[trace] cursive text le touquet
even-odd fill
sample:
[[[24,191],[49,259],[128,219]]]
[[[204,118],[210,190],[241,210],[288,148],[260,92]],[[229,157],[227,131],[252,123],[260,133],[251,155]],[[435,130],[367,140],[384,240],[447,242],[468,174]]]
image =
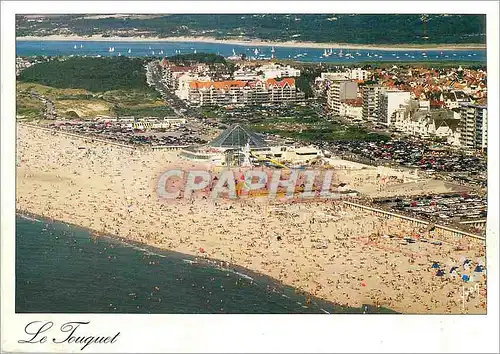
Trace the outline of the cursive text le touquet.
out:
[[[79,333],[83,330],[80,328],[90,323],[89,321],[85,322],[76,321],[63,323],[59,329],[53,329],[55,323],[51,321],[34,321],[27,324],[24,330],[28,338],[18,340],[18,343],[42,344],[50,340],[55,344],[61,344],[65,343],[79,345],[81,346],[80,351],[92,344],[111,344],[116,342],[121,332],[111,335],[82,335]],[[49,333],[53,334],[48,338]]]

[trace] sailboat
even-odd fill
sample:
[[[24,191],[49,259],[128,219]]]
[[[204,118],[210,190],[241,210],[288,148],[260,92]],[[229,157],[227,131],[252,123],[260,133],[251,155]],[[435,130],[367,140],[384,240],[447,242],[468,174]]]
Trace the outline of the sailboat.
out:
[[[83,48],[83,46],[84,45],[80,44],[80,48]]]
[[[154,49],[152,52],[152,55],[155,55]]]
[[[195,48],[194,53],[195,55],[197,52]]]
[[[232,56],[229,56],[228,59],[233,60],[237,60],[241,58],[238,56],[237,55],[233,47],[232,52],[233,53]]]
[[[132,53],[131,52],[131,49],[128,49],[128,54]]]
[[[256,47],[254,50],[254,54],[256,57],[259,53],[259,51]]]
[[[338,56],[341,57],[343,56],[342,49],[340,49]]]
[[[114,47],[110,47],[109,50],[109,52],[114,52],[115,50],[115,48]]]
[[[74,49],[77,49],[77,45],[74,45]]]
[[[163,50],[161,50],[159,54],[164,54]]]

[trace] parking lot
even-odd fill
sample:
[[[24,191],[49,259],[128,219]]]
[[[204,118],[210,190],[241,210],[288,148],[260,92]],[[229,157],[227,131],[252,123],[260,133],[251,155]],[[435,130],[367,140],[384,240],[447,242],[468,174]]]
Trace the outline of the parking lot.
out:
[[[329,149],[333,153],[345,158],[368,164],[378,165],[382,164],[403,166],[410,168],[415,168],[432,175],[437,178],[456,183],[465,183],[474,184],[484,188],[487,183],[487,162],[485,157],[472,154],[467,155],[463,152],[433,148],[429,144],[420,141],[398,140],[393,140],[385,142],[350,141],[321,144],[324,149]]]
[[[400,213],[435,223],[447,225],[456,224],[462,221],[468,221],[485,219],[487,215],[487,199],[485,195],[465,194],[432,195],[413,198],[379,199],[374,201],[376,205],[393,212]]]

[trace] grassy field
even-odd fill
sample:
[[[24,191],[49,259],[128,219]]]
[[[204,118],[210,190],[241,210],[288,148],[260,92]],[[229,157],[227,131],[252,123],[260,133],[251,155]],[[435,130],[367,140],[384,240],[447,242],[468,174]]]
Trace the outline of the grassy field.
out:
[[[284,110],[271,112],[267,111],[267,115],[253,115],[249,125],[254,130],[258,132],[274,134],[284,137],[313,142],[316,141],[353,141],[357,140],[370,141],[388,140],[387,136],[369,132],[359,127],[330,121],[316,112],[312,107],[294,106]]]
[[[167,116],[173,113],[172,108],[167,107],[155,91],[136,89],[125,90],[125,89],[109,91],[101,93],[90,92],[84,89],[56,88],[33,83],[24,83],[17,83],[17,97],[18,115],[25,115],[34,118],[43,114],[43,104],[37,99],[33,99],[29,97],[29,92],[35,92],[53,101],[56,113],[59,118],[66,118],[70,119],[79,118],[94,118],[99,115],[111,116],[162,117]],[[35,109],[37,103],[42,107],[40,111]]]
[[[43,116],[44,108],[44,104],[38,99],[30,97],[30,95],[18,94],[16,98],[16,115],[26,120],[30,120],[41,119]]]
[[[58,118],[85,119],[92,119],[99,115],[111,116],[162,117],[172,114],[173,110],[166,106],[158,93],[152,88],[147,85],[144,66],[145,60],[137,58],[82,58],[66,58],[38,64],[22,71],[18,78],[17,87],[19,106],[23,111],[32,104],[21,98],[23,94],[29,96],[32,91],[52,101]],[[31,115],[35,115],[35,111],[31,110]]]

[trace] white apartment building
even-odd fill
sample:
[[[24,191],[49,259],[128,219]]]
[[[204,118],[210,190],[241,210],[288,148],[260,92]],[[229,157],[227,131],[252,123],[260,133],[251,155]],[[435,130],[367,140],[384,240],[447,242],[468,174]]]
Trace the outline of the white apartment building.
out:
[[[299,103],[304,101],[304,93],[296,88],[295,79],[291,78],[285,78],[279,81],[273,79],[269,79],[265,81],[240,81],[236,80],[220,81],[190,81],[189,86],[188,101],[191,106],[208,106],[213,105],[217,106],[238,105],[284,104],[291,103]]]
[[[371,73],[368,71],[364,70],[360,68],[355,68],[350,71],[350,78],[354,80],[360,80],[365,81],[369,79]]]
[[[233,72],[233,78],[234,80],[253,81],[258,79],[259,77],[256,71],[254,70],[247,70],[243,68],[241,68]]]
[[[263,65],[255,69],[256,73],[261,72],[264,79],[270,79],[290,77],[300,77],[300,70],[294,68],[289,66],[283,66],[276,64],[272,63],[272,64]]]
[[[482,106],[470,104],[461,104],[461,115],[459,127],[460,133],[460,142],[463,147],[470,149],[483,149],[487,148],[487,106]]]
[[[392,125],[393,115],[400,107],[406,104],[410,101],[410,92],[405,91],[389,90],[382,90],[379,96],[379,109],[378,120],[389,127]]]
[[[375,121],[378,119],[379,101],[379,95],[382,90],[381,86],[372,85],[368,86],[365,86],[363,90],[362,97],[362,119],[365,121]]]
[[[357,98],[357,82],[349,81],[345,81],[334,81],[330,83],[327,93],[327,103],[328,107],[332,110],[335,115],[341,115],[341,105],[343,101],[348,100],[353,100]]]
[[[209,81],[211,77],[205,76],[198,76],[197,74],[191,73],[184,73],[184,74],[178,77],[177,80],[177,88],[174,93],[178,97],[183,100],[188,100],[189,96],[190,86],[190,82],[197,81]]]
[[[341,80],[348,80],[350,79],[350,75],[348,73],[342,72],[327,72],[325,73],[321,73],[321,79],[324,80],[332,81]]]
[[[357,122],[362,121],[362,106],[360,105],[354,105],[350,104],[347,102],[342,102],[340,106],[339,115],[345,117],[349,118],[353,121]]]

